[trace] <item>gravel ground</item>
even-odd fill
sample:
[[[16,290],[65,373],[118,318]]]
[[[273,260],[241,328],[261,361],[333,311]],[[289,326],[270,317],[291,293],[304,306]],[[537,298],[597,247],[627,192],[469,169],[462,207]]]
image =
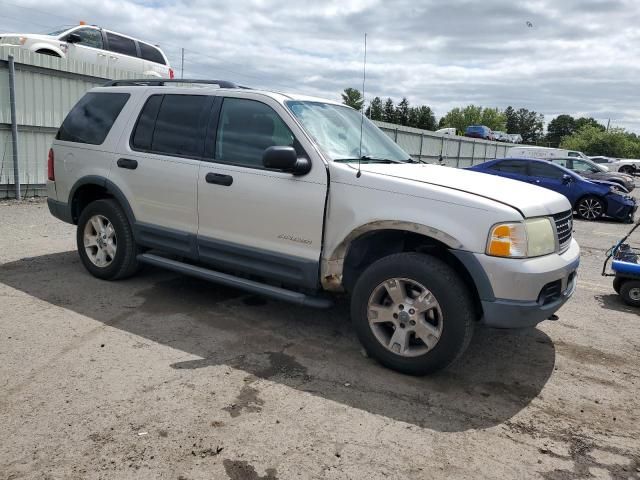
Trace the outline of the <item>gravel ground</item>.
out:
[[[74,228],[51,217],[43,201],[0,204],[0,478],[273,479],[538,478],[550,479],[599,478],[640,478],[640,312],[624,305],[613,291],[610,280],[599,276],[604,251],[630,227],[616,222],[576,223],[576,236],[583,250],[578,289],[572,300],[559,311],[560,320],[521,332],[478,329],[467,354],[452,369],[427,378],[407,377],[381,367],[362,355],[343,302],[330,311],[317,311],[274,302],[149,267],[132,279],[112,283],[99,281],[85,272],[74,249]]]

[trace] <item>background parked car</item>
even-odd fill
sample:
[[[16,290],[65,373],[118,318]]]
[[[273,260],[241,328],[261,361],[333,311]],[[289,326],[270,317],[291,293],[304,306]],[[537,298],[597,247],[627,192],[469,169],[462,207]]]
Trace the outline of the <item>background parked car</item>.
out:
[[[628,221],[632,220],[637,206],[634,198],[621,191],[619,185],[595,180],[588,180],[573,172],[559,165],[544,160],[509,158],[487,161],[468,169],[534,184],[565,195],[571,203],[578,216],[587,220],[596,220],[605,215],[622,220]]]
[[[471,125],[466,128],[464,136],[474,138],[479,138],[487,140],[493,140],[494,138],[492,130],[488,127],[483,125]]]
[[[618,172],[611,172],[607,166],[598,164],[590,160],[575,158],[553,158],[552,162],[575,172],[585,178],[606,181],[618,184],[630,192],[635,188],[635,185],[633,176]]]
[[[640,159],[624,159],[602,156],[593,156],[589,158],[596,163],[601,164],[605,164],[609,169],[630,175],[636,175],[640,174]]]
[[[522,143],[523,140],[521,135],[519,134],[507,134],[508,138],[508,142],[519,144],[517,143]]]
[[[532,146],[511,147],[505,154],[509,157],[543,159],[576,157],[577,158],[589,159],[589,157],[578,151],[556,148]]]
[[[449,135],[457,135],[456,128],[450,127],[445,127],[447,128],[442,128],[435,131],[435,133],[439,133]]]
[[[498,131],[493,131],[494,139],[497,141],[505,142],[509,142],[510,140],[509,136],[506,132]]]
[[[81,61],[97,65],[165,78],[173,78],[174,74],[165,55],[160,48],[133,38],[95,26],[85,25],[81,25],[59,30],[44,35],[11,33],[0,34],[0,46],[15,46],[27,49],[33,52],[51,56]]]

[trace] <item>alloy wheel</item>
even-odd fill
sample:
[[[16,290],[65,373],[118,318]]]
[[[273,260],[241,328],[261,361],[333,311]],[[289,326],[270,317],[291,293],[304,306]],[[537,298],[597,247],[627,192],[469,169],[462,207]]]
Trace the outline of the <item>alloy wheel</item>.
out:
[[[599,200],[591,198],[586,198],[580,202],[578,208],[578,212],[580,215],[582,217],[589,220],[594,220],[602,216],[603,210],[602,204]]]
[[[94,265],[101,268],[108,267],[113,261],[115,257],[117,248],[117,240],[113,224],[105,217],[101,215],[94,215],[86,222],[83,234],[84,247],[88,258]]]

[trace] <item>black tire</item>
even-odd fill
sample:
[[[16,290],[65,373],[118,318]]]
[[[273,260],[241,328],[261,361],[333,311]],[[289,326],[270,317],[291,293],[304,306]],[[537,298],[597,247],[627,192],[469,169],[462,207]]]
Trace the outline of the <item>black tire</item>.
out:
[[[604,215],[605,209],[605,204],[603,200],[595,196],[585,196],[577,202],[575,209],[579,217],[585,220],[594,221],[600,219]]]
[[[636,280],[626,280],[622,285],[620,289],[620,294],[624,302],[628,305],[635,307],[640,307],[640,281]]]
[[[633,167],[629,166],[622,166],[619,170],[620,173],[626,173],[624,174],[634,175],[634,174],[636,171],[637,170]]]
[[[358,336],[368,354],[384,366],[409,375],[425,375],[446,368],[462,355],[471,341],[476,317],[474,307],[469,289],[452,268],[445,263],[431,256],[417,253],[401,253],[385,257],[372,264],[360,275],[355,284],[351,299],[351,318]],[[375,291],[383,282],[394,278],[408,279],[419,283],[431,292],[439,304],[442,314],[442,330],[438,341],[430,350],[417,356],[408,357],[391,351],[378,340],[371,327],[368,318],[369,300]]]
[[[625,281],[624,279],[619,277],[615,277],[613,281],[613,288],[616,293],[620,294],[620,292],[621,288]]]
[[[86,269],[95,277],[106,280],[116,280],[125,278],[134,274],[138,269],[137,255],[138,251],[134,238],[132,229],[124,212],[117,202],[111,199],[102,199],[90,203],[82,212],[78,220],[77,233],[77,247],[82,262]],[[86,225],[94,215],[99,215],[107,219],[113,226],[117,243],[115,254],[107,266],[96,266],[89,257],[84,245],[84,234]]]

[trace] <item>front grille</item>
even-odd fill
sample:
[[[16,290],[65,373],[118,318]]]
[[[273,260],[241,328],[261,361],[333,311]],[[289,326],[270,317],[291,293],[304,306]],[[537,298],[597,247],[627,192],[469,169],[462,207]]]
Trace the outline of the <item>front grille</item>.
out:
[[[564,251],[569,245],[572,238],[573,225],[572,212],[570,211],[566,211],[553,215],[553,217],[555,222],[556,230],[559,245],[561,251]]]

